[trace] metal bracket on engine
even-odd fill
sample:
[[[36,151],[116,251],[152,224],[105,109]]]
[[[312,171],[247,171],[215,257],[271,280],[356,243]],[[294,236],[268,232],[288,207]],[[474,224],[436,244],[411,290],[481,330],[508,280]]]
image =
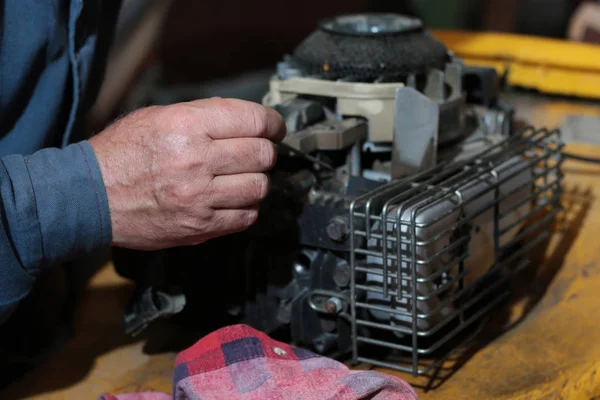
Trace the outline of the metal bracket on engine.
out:
[[[433,167],[437,162],[438,131],[440,108],[435,102],[415,89],[408,87],[401,87],[396,92],[394,123],[394,142],[392,156],[392,178],[397,179]]]
[[[367,138],[367,126],[365,122],[356,118],[350,118],[338,121],[327,121],[313,125],[295,133],[287,135],[283,142],[289,146],[304,153],[310,153],[317,150],[338,150],[347,148]]]

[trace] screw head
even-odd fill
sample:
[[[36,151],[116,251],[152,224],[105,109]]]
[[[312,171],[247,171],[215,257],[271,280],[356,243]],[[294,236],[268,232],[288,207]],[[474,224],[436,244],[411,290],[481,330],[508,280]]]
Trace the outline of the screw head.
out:
[[[330,220],[326,228],[326,231],[329,238],[337,242],[342,242],[346,239],[349,232],[349,228],[348,223],[345,218],[341,217],[335,217]]]
[[[339,313],[342,309],[343,305],[340,299],[335,297],[330,297],[332,298],[328,299],[325,305],[325,310],[330,314],[335,314]]]
[[[333,275],[333,279],[335,283],[338,287],[347,287],[350,283],[350,266],[345,262],[337,265],[334,270]]]

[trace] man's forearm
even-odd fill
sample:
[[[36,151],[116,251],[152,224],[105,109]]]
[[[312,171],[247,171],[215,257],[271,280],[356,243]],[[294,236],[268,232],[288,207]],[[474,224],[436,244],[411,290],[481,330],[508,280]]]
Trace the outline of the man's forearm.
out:
[[[27,157],[15,155],[0,159],[0,323],[9,310],[29,293],[39,270],[73,258],[80,254],[111,244],[111,224],[107,198],[102,178],[94,153],[87,142],[81,142],[62,149],[45,149]]]

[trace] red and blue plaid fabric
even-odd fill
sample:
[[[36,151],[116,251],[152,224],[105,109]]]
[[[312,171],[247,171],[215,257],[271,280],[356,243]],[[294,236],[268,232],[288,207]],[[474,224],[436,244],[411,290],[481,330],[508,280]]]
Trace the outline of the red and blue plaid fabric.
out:
[[[174,373],[172,395],[157,393],[144,393],[101,396],[100,400],[165,400],[169,399],[188,400],[238,399],[243,400],[321,400],[325,399],[348,400],[366,399],[373,400],[417,400],[417,395],[410,385],[400,378],[371,371],[354,371],[334,360],[274,340],[262,332],[253,329],[245,325],[235,325],[215,331],[178,355]]]

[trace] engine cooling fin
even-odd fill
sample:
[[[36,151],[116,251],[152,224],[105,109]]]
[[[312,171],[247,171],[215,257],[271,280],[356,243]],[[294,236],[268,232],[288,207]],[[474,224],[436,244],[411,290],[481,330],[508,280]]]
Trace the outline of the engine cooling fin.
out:
[[[420,20],[399,15],[385,14],[361,14],[344,16],[323,21],[318,29],[309,36],[293,51],[292,58],[305,74],[329,80],[345,79],[362,82],[381,80],[397,80],[413,74],[418,75],[426,73],[431,68],[443,69],[448,59],[447,47],[424,30]]]

